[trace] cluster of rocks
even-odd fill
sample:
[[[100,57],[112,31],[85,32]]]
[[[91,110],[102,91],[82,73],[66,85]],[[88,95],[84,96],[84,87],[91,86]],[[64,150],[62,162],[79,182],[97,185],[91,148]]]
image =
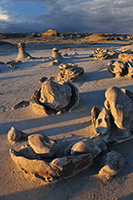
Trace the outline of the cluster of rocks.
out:
[[[107,69],[114,75],[118,76],[122,76],[126,75],[130,77],[133,77],[133,54],[132,52],[130,53],[120,53],[118,56],[118,60],[114,61],[116,60],[113,60],[107,64]]]
[[[94,106],[91,111],[92,121],[92,123],[96,132],[98,137],[102,138],[105,142],[110,143],[112,142],[119,143],[133,137],[133,94],[130,90],[120,89],[116,87],[109,87],[105,93],[105,95],[106,99],[104,103],[104,106],[101,111],[97,106]]]
[[[33,134],[29,135],[22,132],[12,127],[8,134],[8,140],[11,142],[16,142],[24,137],[28,137],[28,144],[22,147],[17,151],[13,149],[10,149],[10,153],[11,157],[16,164],[27,174],[40,179],[49,183],[52,182],[52,183],[57,181],[66,179],[71,177],[88,168],[93,164],[93,160],[105,150],[107,149],[106,144],[102,141],[94,142],[93,139],[84,139],[80,141],[71,144],[66,148],[62,149],[58,141],[49,138],[43,134]],[[107,179],[119,173],[123,166],[124,162],[124,158],[117,152],[111,151],[104,156],[101,162],[102,167],[99,172],[99,176],[102,178]]]
[[[110,87],[105,93],[106,100],[105,100],[103,109],[101,110],[96,106],[93,107],[91,113],[92,119],[92,123],[96,132],[96,136],[90,139],[86,138],[68,145],[69,146],[62,145],[57,141],[49,138],[43,134],[33,134],[29,135],[12,127],[8,134],[8,140],[11,142],[16,142],[24,138],[28,138],[28,144],[25,146],[23,146],[17,151],[13,149],[10,149],[10,154],[14,162],[25,172],[31,175],[44,181],[50,182],[54,182],[65,179],[69,178],[88,168],[92,165],[94,160],[97,156],[104,155],[101,160],[101,168],[99,171],[98,176],[104,180],[109,179],[115,175],[120,172],[124,164],[124,158],[120,153],[113,151],[107,153],[108,149],[107,145],[114,143],[120,143],[127,140],[133,138],[133,94],[131,91],[124,89],[120,89],[116,87]],[[48,88],[56,88],[58,91],[56,95],[59,96],[62,92],[59,91],[61,87],[51,79],[49,79],[41,86],[41,93],[39,99],[41,103],[48,107],[50,105],[51,109],[58,111],[68,104],[66,100],[70,101],[71,95],[71,89],[65,86],[62,91],[66,91],[67,97],[63,95],[63,102],[57,102],[61,99],[53,99],[53,94],[51,98],[51,102],[48,101],[48,96],[54,92],[52,90],[47,95]]]
[[[59,66],[60,73],[59,71],[58,76],[59,81],[66,81],[68,80],[73,81],[75,80],[82,75],[83,75],[84,71],[85,70],[81,67],[77,67],[79,66],[72,63],[65,64],[61,63]]]
[[[107,49],[102,49],[98,48],[94,51],[92,52],[97,55],[93,55],[94,58],[98,60],[104,60],[110,58],[114,56],[117,56],[118,53],[115,51]]]

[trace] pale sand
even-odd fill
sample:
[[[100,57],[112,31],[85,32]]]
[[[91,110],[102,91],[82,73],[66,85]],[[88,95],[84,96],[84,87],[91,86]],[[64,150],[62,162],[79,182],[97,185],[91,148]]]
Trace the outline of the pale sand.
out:
[[[72,57],[74,50],[66,51],[70,56],[64,60],[67,62],[73,62],[84,68],[85,74],[76,81],[75,83],[79,90],[80,94],[80,102],[77,108],[70,113],[61,114],[56,116],[46,116],[42,113],[36,112],[31,106],[14,110],[11,107],[23,99],[27,100],[31,97],[36,89],[40,88],[41,84],[37,81],[43,76],[57,76],[59,71],[57,66],[49,66],[49,62],[44,61],[41,59],[37,59],[33,61],[28,61],[24,62],[11,72],[12,69],[6,67],[6,65],[0,65],[0,122],[1,120],[0,129],[0,200],[19,200],[23,199],[28,200],[38,200],[42,199],[53,200],[74,200],[97,199],[101,200],[106,199],[120,199],[125,200],[133,199],[132,190],[133,192],[133,157],[132,153],[133,145],[132,140],[129,141],[110,148],[119,152],[124,156],[126,162],[124,168],[119,174],[109,181],[105,183],[96,176],[100,168],[100,158],[97,159],[91,167],[79,174],[69,179],[52,184],[47,184],[38,179],[34,180],[29,176],[25,175],[16,165],[12,160],[9,154],[9,149],[13,148],[17,151],[21,145],[28,142],[19,142],[13,145],[8,142],[7,137],[8,130],[13,126],[27,133],[43,133],[52,138],[58,140],[64,145],[83,138],[92,136],[94,133],[91,123],[91,119],[90,112],[92,107],[96,105],[101,108],[105,99],[104,94],[105,90],[113,85],[121,88],[122,87],[133,91],[133,79],[126,77],[117,78],[113,77],[111,73],[106,70],[107,63],[111,60],[105,60],[99,61],[88,57],[93,52],[88,48],[81,49],[77,48],[76,51],[79,54]],[[48,48],[43,49],[43,46],[38,49],[36,45],[26,45],[27,52],[34,56],[39,58],[41,56],[44,58],[51,56],[52,51]],[[17,48],[5,46],[7,47],[0,47],[0,61],[8,61],[17,57]],[[66,49],[61,49],[60,51],[63,55]],[[129,47],[133,50],[133,45]]]

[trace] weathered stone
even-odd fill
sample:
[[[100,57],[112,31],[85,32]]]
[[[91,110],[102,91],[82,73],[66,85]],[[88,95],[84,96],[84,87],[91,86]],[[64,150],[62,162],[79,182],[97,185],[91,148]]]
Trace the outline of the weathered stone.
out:
[[[101,50],[98,52],[97,59],[99,60],[103,60],[107,58],[108,57],[107,50]]]
[[[62,84],[59,83],[59,87],[61,84],[61,86],[65,85],[69,87],[70,87],[71,91],[71,96],[70,101],[66,107],[64,107],[60,110],[56,110],[49,107],[40,102],[41,90],[42,89],[37,90],[31,98],[30,101],[30,103],[35,109],[44,113],[47,115],[57,114],[67,112],[69,111],[70,112],[75,108],[78,106],[79,101],[80,97],[79,92],[76,86],[75,85],[75,84],[68,80],[68,81]]]
[[[105,157],[103,157],[102,163],[101,163],[103,167],[101,169],[99,172],[99,176],[102,178],[109,179],[113,176],[117,174],[121,171],[124,164],[124,160],[123,156],[120,153],[113,151],[110,152],[105,155]]]
[[[108,111],[109,110],[110,110],[112,117],[113,115],[114,122],[118,128],[124,130],[125,134],[125,137],[127,137],[131,136],[131,129],[133,122],[133,101],[124,93],[118,88],[116,87],[111,87],[105,92],[106,102],[105,100],[104,105]]]
[[[47,162],[43,160],[33,159],[29,159],[23,156],[21,156],[21,154],[13,149],[10,149],[10,153],[11,157],[13,160],[24,172],[34,176],[37,178],[39,178],[45,181],[50,182],[55,182],[58,177],[56,173]]]
[[[26,158],[31,159],[41,159],[40,155],[36,154],[34,150],[32,149],[30,145],[24,145],[23,147],[22,145],[18,152],[18,154]]]
[[[108,70],[114,74],[114,75],[118,76],[122,76],[126,74],[127,74],[127,68],[126,64],[121,61],[117,60],[118,61],[112,61],[107,64],[107,66]]]
[[[50,108],[55,110],[58,111],[67,106],[69,103],[71,99],[72,93],[71,89],[68,85],[64,84],[62,84],[62,85],[50,79],[49,79],[42,84],[40,93],[40,97],[39,101],[45,105],[46,106],[50,107]]]
[[[56,48],[53,48],[52,51],[52,57],[55,59],[62,59],[61,53],[57,52],[60,50]]]
[[[28,57],[32,58],[29,53],[28,54],[25,50],[25,43],[18,43],[18,48],[19,52],[17,57],[16,60],[21,60]]]
[[[92,141],[94,140],[92,140],[88,138],[89,139],[84,139],[74,144],[71,149],[70,154],[73,155],[77,155],[85,153],[91,153],[92,157],[94,158],[101,153],[102,150],[101,149],[97,144]]]
[[[66,179],[71,177],[77,174],[86,169],[92,165],[93,161],[92,157],[90,153],[86,154],[85,154],[74,156],[70,156],[58,158],[54,159],[50,164],[51,168],[55,170],[59,177],[63,178],[61,179]]]
[[[110,134],[111,124],[111,120],[110,111],[105,108],[102,109],[100,113],[100,109],[96,106],[94,106],[91,111],[92,123],[94,127],[95,132],[96,130],[97,135],[101,135],[102,138],[103,136],[103,140],[106,141]]]
[[[124,53],[120,53],[118,57],[118,61],[119,60],[123,62],[127,62],[128,60],[133,58],[133,54]]]
[[[53,140],[44,135],[40,134],[33,134],[28,137],[28,141],[30,145],[37,154],[43,155],[43,157],[50,157],[54,156],[57,152],[59,148],[56,140]]]
[[[8,131],[7,137],[9,142],[16,142],[20,140],[21,139],[29,137],[27,136],[29,135],[19,130],[14,127],[10,127],[12,128]]]
[[[73,81],[77,79],[79,76],[83,75],[84,71],[82,67],[78,67],[78,66],[71,63],[67,63],[69,64],[60,64],[59,68],[60,70],[59,74],[58,72],[58,77],[59,81],[65,81],[69,80]]]

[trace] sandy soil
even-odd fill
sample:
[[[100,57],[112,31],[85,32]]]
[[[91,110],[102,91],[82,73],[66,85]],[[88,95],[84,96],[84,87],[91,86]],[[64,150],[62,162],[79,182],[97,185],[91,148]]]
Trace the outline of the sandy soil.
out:
[[[22,144],[26,144],[26,141],[10,144],[7,139],[7,131],[13,126],[27,133],[43,133],[52,138],[52,139],[56,139],[62,144],[66,145],[69,143],[83,138],[92,136],[94,133],[91,122],[90,112],[92,107],[96,105],[101,108],[105,99],[104,94],[107,88],[114,85],[121,88],[122,87],[133,91],[133,79],[126,77],[121,77],[119,78],[113,77],[111,73],[107,71],[107,63],[110,60],[96,60],[90,57],[89,56],[96,47],[111,47],[111,45],[106,44],[100,44],[82,48],[83,49],[74,47],[78,54],[74,55],[74,49],[68,50],[64,48],[60,49],[62,55],[67,52],[69,56],[65,58],[65,62],[73,62],[84,68],[85,73],[75,83],[79,90],[80,94],[80,101],[78,107],[70,113],[66,113],[55,116],[46,116],[42,113],[35,110],[30,106],[14,110],[12,108],[15,104],[24,99],[27,100],[31,97],[36,89],[40,88],[41,84],[37,81],[43,76],[57,76],[59,71],[57,66],[50,66],[48,62],[42,60],[51,56],[52,52],[48,45],[43,46],[35,44],[30,45],[27,44],[26,49],[28,53],[38,58],[34,60],[25,60],[18,65],[16,69],[7,68],[6,64],[2,65],[0,64],[0,142],[0,200],[19,200],[23,199],[28,200],[38,200],[42,199],[53,200],[75,200],[96,199],[100,200],[107,199],[112,200],[114,199],[129,200],[133,199],[133,171],[133,156],[132,154],[133,144],[131,140],[109,148],[120,152],[124,157],[126,162],[122,171],[112,179],[107,182],[103,182],[97,177],[100,167],[100,158],[97,158],[93,165],[89,168],[81,173],[69,179],[52,184],[47,184],[40,180],[36,179],[33,180],[30,176],[24,174],[16,165],[12,160],[9,154],[9,149],[12,148],[18,150]],[[0,47],[0,61],[6,62],[17,57],[17,48],[7,45]],[[112,45],[115,48],[120,48],[121,44],[117,45]],[[129,47],[133,50],[133,45]]]

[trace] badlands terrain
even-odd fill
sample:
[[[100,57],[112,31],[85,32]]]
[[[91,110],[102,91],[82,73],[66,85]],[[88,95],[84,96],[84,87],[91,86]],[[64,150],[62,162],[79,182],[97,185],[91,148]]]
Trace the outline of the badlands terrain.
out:
[[[53,200],[77,200],[94,199],[102,200],[107,199],[112,200],[116,199],[123,200],[129,200],[133,199],[133,157],[132,153],[133,145],[132,140],[127,141],[116,145],[109,146],[109,151],[114,150],[120,153],[124,157],[125,161],[122,171],[112,178],[107,181],[103,181],[97,176],[100,169],[101,156],[96,158],[92,166],[77,175],[65,180],[58,182],[49,184],[37,178],[33,179],[30,175],[24,173],[12,160],[9,153],[10,148],[17,150],[23,145],[28,143],[26,140],[11,144],[7,138],[7,134],[12,126],[29,134],[40,133],[58,141],[63,148],[71,143],[84,138],[92,137],[96,134],[93,128],[91,118],[91,108],[96,105],[101,108],[105,100],[105,92],[109,87],[114,86],[127,89],[133,92],[133,78],[129,76],[114,76],[107,68],[107,64],[112,60],[118,60],[117,54],[103,59],[97,59],[97,55],[96,50],[102,49],[119,53],[125,52],[129,51],[133,53],[133,35],[107,34],[79,34],[65,33],[60,34],[56,32],[52,37],[45,34],[18,34],[0,34],[0,49],[0,200],[19,200],[23,199],[28,200],[38,200],[42,199]],[[52,57],[52,48],[58,48],[63,58],[63,63],[72,63],[84,69],[84,74],[76,80],[74,82],[80,93],[80,98],[78,106],[74,110],[56,115],[48,115],[34,108],[30,105],[14,109],[14,105],[24,100],[28,100],[33,96],[34,92],[40,88],[42,83],[39,82],[40,78],[45,77],[53,77],[57,78],[59,71],[59,67],[58,63],[54,63],[48,58]],[[26,58],[14,65],[9,62],[16,59],[18,54],[17,44],[24,41],[26,50],[34,59],[26,59]]]

